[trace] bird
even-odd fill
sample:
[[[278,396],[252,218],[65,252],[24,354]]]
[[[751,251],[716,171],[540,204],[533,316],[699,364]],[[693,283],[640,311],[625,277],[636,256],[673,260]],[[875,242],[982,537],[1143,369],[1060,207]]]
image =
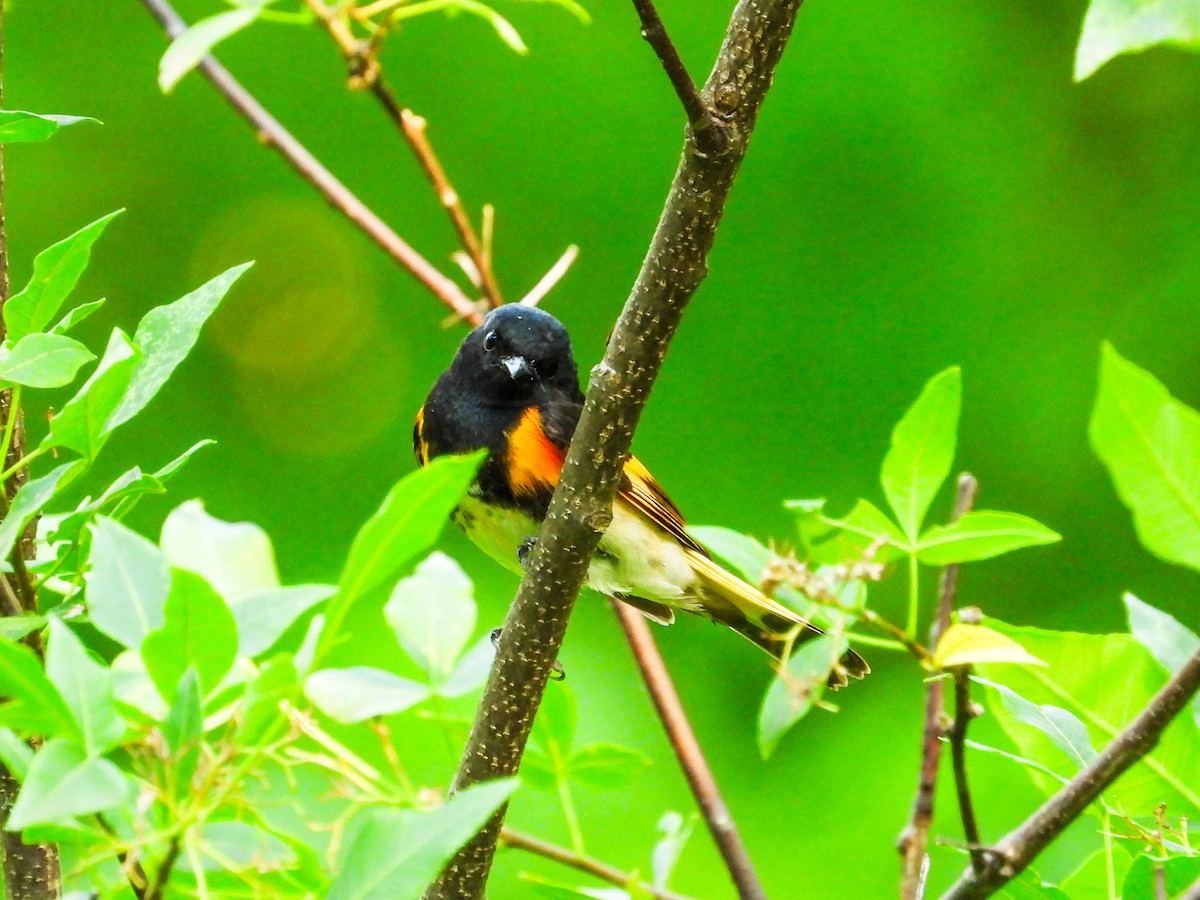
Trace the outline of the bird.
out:
[[[451,517],[474,543],[505,567],[520,575],[547,510],[585,401],[567,329],[555,317],[535,307],[511,304],[495,308],[462,341],[449,367],[440,375],[416,416],[413,439],[416,459],[422,467],[437,456],[488,450],[472,486]],[[721,566],[688,531],[680,511],[637,457],[626,459],[610,522],[588,564],[587,586],[632,606],[655,623],[671,625],[677,610],[699,615],[730,628],[766,652],[777,663],[785,661],[794,646],[823,633],[816,626]],[[870,672],[867,662],[851,649],[832,668],[828,684],[837,688]]]

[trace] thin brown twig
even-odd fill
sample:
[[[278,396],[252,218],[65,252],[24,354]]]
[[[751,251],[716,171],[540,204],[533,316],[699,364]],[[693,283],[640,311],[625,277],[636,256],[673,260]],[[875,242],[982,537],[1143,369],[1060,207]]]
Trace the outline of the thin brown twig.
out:
[[[614,599],[612,605],[629,643],[643,679],[704,819],[737,889],[740,900],[765,900],[766,895],[732,816],[720,792],[647,623],[642,615],[631,607]]]
[[[279,152],[302,178],[318,189],[331,205],[341,212],[441,301],[459,316],[477,324],[482,317],[476,304],[455,284],[401,238],[325,167],[220,64],[209,55],[196,67],[240,115],[252,125],[263,143]],[[142,0],[143,4],[172,39],[188,28],[167,0]]]
[[[144,895],[144,900],[162,900],[174,866],[180,855],[182,848],[182,843],[180,834],[174,834],[171,838],[164,856],[156,870],[154,880],[148,887]]]
[[[929,858],[927,851],[929,834],[932,823],[944,728],[944,679],[938,678],[928,682],[922,742],[922,760],[916,797],[910,821],[898,839],[897,846],[903,857],[901,891],[901,900],[919,900],[924,894]],[[957,588],[959,565],[954,564],[944,567],[940,585],[938,610],[930,629],[929,648],[936,648],[942,635],[949,626]],[[978,481],[967,472],[958,476],[956,500],[950,521],[955,521],[973,508],[978,489]]]
[[[950,746],[957,798],[964,834],[972,867],[976,873],[982,872],[986,862],[985,852],[981,845],[979,831],[969,787],[966,765],[966,738],[970,721],[979,715],[979,711],[971,699],[970,688],[971,666],[963,666],[954,668],[953,675],[955,702],[955,714],[948,736]]]
[[[1156,746],[1164,730],[1189,703],[1200,687],[1200,654],[1198,650],[1155,696],[1137,718],[1118,734],[1094,760],[1020,825],[991,848],[984,851],[985,865],[979,873],[970,867],[943,896],[941,900],[979,900],[990,896],[1019,874],[1114,782]]]
[[[699,150],[705,153],[720,153],[726,144],[721,128],[697,88],[670,37],[652,0],[632,0],[642,25],[641,35],[654,50],[683,107]]]
[[[573,244],[568,247],[556,262],[547,272],[527,293],[519,302],[522,306],[537,306],[544,298],[565,275],[578,256],[579,252],[579,246]]]
[[[350,29],[346,4],[330,7],[322,0],[306,0],[307,4],[333,40],[348,65],[355,87],[366,86],[398,129],[420,164],[450,220],[464,250],[474,265],[479,277],[479,286],[488,304],[494,308],[504,302],[495,277],[491,259],[474,228],[457,192],[451,183],[427,136],[425,119],[401,105],[382,77],[382,68],[376,55],[377,41],[364,43],[357,40]],[[381,36],[386,30],[386,25],[376,26],[376,35]]]
[[[568,849],[542,840],[533,836],[506,827],[501,830],[500,841],[505,846],[534,854],[587,874],[621,888],[628,888],[636,885],[639,896],[645,895],[658,900],[691,900],[691,898],[663,888],[659,888],[637,879],[635,875],[590,857],[578,854]]]

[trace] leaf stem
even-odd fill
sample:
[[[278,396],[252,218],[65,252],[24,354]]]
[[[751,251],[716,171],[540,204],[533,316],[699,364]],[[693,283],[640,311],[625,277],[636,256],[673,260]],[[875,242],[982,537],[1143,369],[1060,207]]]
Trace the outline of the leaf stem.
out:
[[[917,629],[919,621],[919,563],[915,552],[909,552],[907,556],[908,562],[909,597],[905,634],[910,638],[915,639]]]
[[[0,484],[6,485],[11,478],[23,469],[27,468],[32,462],[45,454],[50,448],[43,444],[26,454],[15,462],[7,469],[0,473]]]
[[[556,741],[550,741],[549,748],[554,766],[558,794],[571,839],[572,847],[579,856],[584,857],[586,853],[582,831],[571,793],[565,765],[561,750]]]

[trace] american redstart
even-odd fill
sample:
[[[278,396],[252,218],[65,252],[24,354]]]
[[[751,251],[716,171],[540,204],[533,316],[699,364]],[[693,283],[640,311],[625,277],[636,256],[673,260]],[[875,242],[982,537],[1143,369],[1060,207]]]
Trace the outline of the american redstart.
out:
[[[421,466],[438,455],[467,453],[485,447],[489,452],[467,497],[457,508],[452,518],[479,547],[517,574],[545,516],[584,403],[569,337],[561,323],[542,310],[513,304],[497,308],[463,340],[449,368],[442,373],[416,417],[413,448]],[[730,627],[778,660],[794,645],[821,634],[820,630],[719,565],[687,531],[680,511],[636,458],[627,459],[610,522],[589,565],[588,586],[628,604],[659,624],[673,624],[676,609],[698,614]],[[864,660],[850,649],[829,679],[832,685],[846,684],[846,674],[861,678],[871,670]]]

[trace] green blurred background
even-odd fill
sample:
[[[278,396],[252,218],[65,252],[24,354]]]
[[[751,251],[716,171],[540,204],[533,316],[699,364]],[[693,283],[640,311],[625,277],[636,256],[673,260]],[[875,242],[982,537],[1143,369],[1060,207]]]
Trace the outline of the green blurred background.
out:
[[[1200,405],[1200,58],[1164,49],[1116,60],[1080,86],[1069,75],[1085,3],[1023,0],[916,8],[904,2],[811,2],[804,7],[711,256],[711,273],[688,313],[644,418],[635,447],[691,519],[786,542],[793,533],[782,499],[825,495],[839,512],[860,496],[881,500],[876,476],[892,425],[929,376],[953,362],[964,366],[965,398],[958,464],[981,478],[983,506],[1029,513],[1064,534],[1063,544],[969,567],[959,598],[1008,621],[1082,630],[1122,629],[1121,591],[1130,589],[1197,628],[1196,578],[1144,553],[1085,437],[1100,341],[1107,338],[1192,405]],[[226,301],[195,353],[150,412],[114,439],[105,462],[113,476],[133,462],[157,466],[202,436],[219,440],[179,477],[170,502],[200,496],[216,516],[260,522],[272,535],[286,581],[333,581],[353,533],[399,475],[411,470],[411,417],[463,334],[440,326],[446,312],[264,148],[206,83],[191,75],[167,98],[154,85],[164,37],[136,0],[67,4],[15,0],[5,18],[5,106],[104,120],[6,153],[7,215],[15,283],[24,282],[34,252],[117,206],[129,209],[100,242],[80,298],[109,297],[108,311],[87,324],[94,343],[115,321],[130,330],[143,311],[248,258],[259,261]],[[517,57],[477,18],[422,17],[389,41],[385,62],[400,100],[430,120],[430,136],[469,208],[495,203],[497,274],[508,299],[521,296],[571,242],[581,257],[544,306],[569,325],[583,367],[593,364],[639,266],[678,156],[683,118],[627,2],[593,0],[589,27],[554,6],[497,0],[532,49]],[[873,652],[875,676],[837,697],[844,710],[805,719],[767,764],[757,757],[753,726],[770,670],[750,646],[694,619],[658,633],[663,651],[772,898],[889,897],[896,891],[895,841],[914,793],[922,702],[920,672],[906,659]],[[422,252],[449,272],[455,238],[411,156],[370,98],[346,92],[343,63],[319,30],[262,23],[220,49],[221,58],[299,138]],[[655,763],[629,793],[579,796],[590,851],[614,864],[645,871],[659,813],[693,808],[610,612],[592,595],[579,605],[562,659],[579,702],[581,740],[617,740],[643,749]],[[706,74],[728,19],[728,0],[662,0],[659,7],[694,75]],[[984,836],[997,837],[1038,801],[1022,770],[988,758],[975,766]],[[453,533],[443,543],[477,580],[483,629],[499,623],[516,582]],[[708,837],[697,831],[673,885],[700,898],[733,896]],[[526,790],[514,805],[513,822],[552,840],[567,840],[553,797]],[[524,897],[519,871],[563,872],[508,852],[499,859],[492,897]],[[430,783],[446,781],[455,758],[436,735],[412,733]],[[378,605],[359,616],[365,652],[384,662],[395,651],[376,626]],[[946,848],[935,853],[934,888],[956,875],[962,858]],[[141,508],[137,525],[154,534],[169,505],[166,499]],[[190,22],[219,10],[215,0],[187,0],[179,9]],[[900,583],[881,586],[879,606],[900,616]],[[940,805],[939,834],[959,835],[950,805]]]

